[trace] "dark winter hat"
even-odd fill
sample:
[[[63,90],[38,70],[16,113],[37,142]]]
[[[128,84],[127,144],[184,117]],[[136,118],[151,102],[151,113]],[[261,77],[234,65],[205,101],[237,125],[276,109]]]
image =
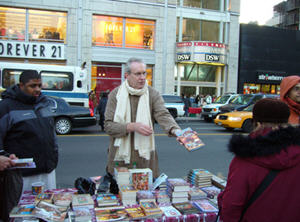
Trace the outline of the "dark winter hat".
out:
[[[262,99],[255,103],[254,107],[253,108],[253,117],[254,121],[259,122],[280,123],[287,123],[290,113],[289,107],[283,102],[278,99],[264,98],[266,99]]]
[[[22,72],[19,78],[19,82],[25,84],[32,79],[41,79],[41,75],[35,70],[26,70]]]

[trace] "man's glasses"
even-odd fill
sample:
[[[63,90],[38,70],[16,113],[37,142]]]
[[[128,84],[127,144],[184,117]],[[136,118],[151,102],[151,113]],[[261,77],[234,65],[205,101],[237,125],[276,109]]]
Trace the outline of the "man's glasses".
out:
[[[146,76],[147,74],[147,72],[139,72],[135,73],[131,73],[137,77]]]

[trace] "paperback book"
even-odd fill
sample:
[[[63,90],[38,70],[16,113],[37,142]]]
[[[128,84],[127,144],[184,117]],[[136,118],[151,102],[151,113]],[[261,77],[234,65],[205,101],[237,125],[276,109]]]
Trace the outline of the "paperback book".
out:
[[[34,217],[33,210],[35,209],[35,205],[31,204],[29,205],[27,205],[17,206],[13,208],[9,215],[9,217],[14,218],[27,218]]]
[[[176,203],[172,205],[182,214],[188,214],[199,213],[199,211],[194,205],[189,202],[185,202],[181,203]]]
[[[16,165],[12,167],[8,168],[10,169],[25,168],[36,168],[36,165],[34,161],[33,162],[33,158],[23,158],[21,159],[16,159],[12,160]]]
[[[113,208],[109,209],[95,208],[95,214],[97,222],[100,221],[116,221],[125,219],[127,216],[127,214],[124,208]]]
[[[194,206],[198,208],[201,211],[205,213],[212,212],[218,212],[218,209],[210,203],[210,201],[206,199],[201,199],[203,200],[199,200],[193,201]]]
[[[204,146],[205,145],[202,141],[198,136],[196,132],[194,131],[189,127],[180,131],[176,132],[176,136],[178,137],[179,142],[183,144],[185,148],[189,151],[194,151]]]
[[[152,180],[153,182],[152,170],[148,168],[143,168],[145,169],[129,169],[130,175],[130,183],[138,190],[148,190],[152,188]]]
[[[90,194],[76,194],[72,196],[72,204],[73,208],[80,207],[84,206],[87,207],[93,208],[94,206],[94,201],[91,196]]]
[[[177,217],[181,215],[181,214],[177,209],[172,206],[163,206],[159,208],[163,211],[163,212],[166,217]]]

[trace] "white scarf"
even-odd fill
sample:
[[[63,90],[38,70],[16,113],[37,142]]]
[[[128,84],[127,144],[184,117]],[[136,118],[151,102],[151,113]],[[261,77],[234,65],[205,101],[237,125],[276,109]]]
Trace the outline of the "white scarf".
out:
[[[128,82],[126,79],[121,85],[117,93],[116,97],[117,101],[116,110],[114,116],[114,122],[123,123],[131,123],[131,111],[129,95],[135,95],[140,96],[138,106],[137,108],[136,121],[148,125],[152,128],[153,127],[151,118],[149,100],[149,93],[147,81],[142,89],[135,89],[129,86]],[[144,136],[138,133],[134,132],[134,149],[138,150],[139,156],[149,160],[151,151],[155,150],[154,134],[153,133],[149,136]],[[114,160],[117,161],[123,161],[127,164],[131,163],[130,162],[131,154],[131,137],[130,132],[127,136],[120,138],[116,138],[115,141],[114,146],[118,147]]]

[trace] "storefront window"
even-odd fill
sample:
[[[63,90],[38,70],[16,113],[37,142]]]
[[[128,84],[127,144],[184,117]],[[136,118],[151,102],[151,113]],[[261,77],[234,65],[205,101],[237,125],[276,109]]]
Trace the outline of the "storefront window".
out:
[[[150,65],[151,66],[147,65],[146,72],[147,72],[147,76],[146,77],[148,85],[153,86],[153,82],[152,84],[153,80],[153,67],[154,66]]]
[[[10,40],[25,40],[25,35],[26,25],[25,20],[26,22],[26,10],[24,9],[10,8],[4,7],[0,7],[0,37],[1,39]]]
[[[154,44],[153,40],[155,27],[155,22],[153,21],[147,20],[133,19],[107,16],[93,15],[93,32],[92,39],[93,45],[99,46],[122,47],[132,48],[153,49]]]
[[[59,42],[66,42],[67,13],[61,12],[45,11],[39,10],[23,9],[3,7],[0,7],[0,38],[7,40],[23,40],[36,41]],[[25,24],[28,19],[28,30],[26,30],[27,25]]]
[[[153,21],[148,21],[136,19],[126,19],[126,28],[125,37],[126,41],[125,43],[125,47],[134,48],[154,49],[153,48],[153,44],[154,28],[155,22]]]
[[[32,41],[36,41],[59,42],[65,42],[66,38],[67,15],[67,13],[59,12],[44,11],[36,10],[28,10],[29,14],[29,40]]]
[[[220,23],[218,22],[208,21],[193,19],[184,18],[183,21],[182,40],[185,41],[206,41],[219,42],[219,35]]]
[[[184,81],[196,81],[211,82],[215,82],[215,75],[217,66],[213,66],[196,64],[188,64],[184,66],[184,73],[182,77],[181,75],[181,80]]]
[[[121,84],[121,78],[122,68],[121,64],[115,63],[94,63],[92,66],[92,89],[95,90],[96,94],[98,98],[101,93],[104,92],[108,90],[110,91]]]

